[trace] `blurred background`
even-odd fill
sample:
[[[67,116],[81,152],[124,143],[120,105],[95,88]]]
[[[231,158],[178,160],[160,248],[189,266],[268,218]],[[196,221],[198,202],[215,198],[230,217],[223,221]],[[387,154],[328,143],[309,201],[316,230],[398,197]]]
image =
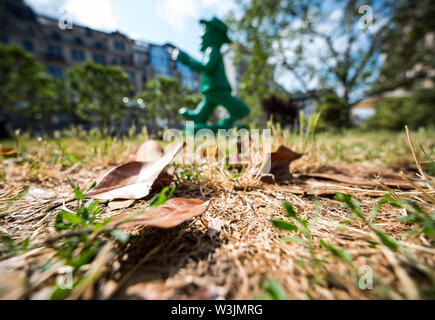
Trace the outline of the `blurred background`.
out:
[[[200,60],[198,40],[200,30],[199,19],[217,16],[227,21],[233,42],[222,49],[228,77],[234,92],[250,106],[252,112],[246,122],[261,128],[271,118],[283,127],[293,128],[300,123],[300,117],[308,118],[315,113],[320,113],[320,130],[341,130],[351,128],[362,130],[402,130],[405,124],[412,129],[435,126],[435,61],[434,56],[435,4],[432,0],[410,1],[365,1],[350,0],[336,1],[222,0],[218,2],[207,0],[122,1],[118,0],[0,0],[0,138],[8,138],[18,129],[38,136],[77,126],[87,130],[98,128],[115,135],[146,127],[152,133],[167,127],[182,127],[182,120],[176,112],[181,107],[194,107],[199,101],[199,75],[169,58],[173,48],[179,48]],[[213,120],[223,116],[222,110],[218,110]]]

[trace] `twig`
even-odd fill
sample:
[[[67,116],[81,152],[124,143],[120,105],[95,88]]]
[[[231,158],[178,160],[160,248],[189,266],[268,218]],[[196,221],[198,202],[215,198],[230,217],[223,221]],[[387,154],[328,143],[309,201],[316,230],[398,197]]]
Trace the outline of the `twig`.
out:
[[[411,139],[409,131],[408,126],[405,126],[408,142],[410,146],[413,157],[419,172],[420,172],[420,174],[424,180],[429,180],[426,176],[416,156],[413,143]],[[431,190],[433,190],[432,186],[428,183],[426,182],[427,187]]]
[[[401,176],[403,180],[407,182],[416,189],[423,193],[423,196],[428,202],[435,203],[435,198],[433,197],[422,188],[405,176],[403,172],[400,172],[400,176]]]
[[[78,199],[73,198],[71,199],[70,199],[66,201],[63,200],[53,205],[45,210],[45,213],[48,213],[60,207],[65,205],[66,204],[76,201]]]

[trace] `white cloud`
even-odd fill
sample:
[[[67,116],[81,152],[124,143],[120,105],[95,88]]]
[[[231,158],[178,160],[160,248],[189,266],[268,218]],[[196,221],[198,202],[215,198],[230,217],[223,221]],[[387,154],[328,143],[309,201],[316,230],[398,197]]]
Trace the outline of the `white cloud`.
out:
[[[218,0],[220,1],[212,0],[199,0],[201,6],[206,10],[212,10],[214,15],[221,16],[225,15],[227,13],[231,10],[235,8],[235,1],[233,0]]]
[[[42,12],[51,16],[58,16],[59,14],[59,9],[65,0],[25,0],[26,3],[39,12]]]
[[[63,10],[68,14],[70,14],[74,22],[80,24],[88,26],[91,28],[110,31],[119,29],[119,24],[115,14],[111,0],[66,0],[59,10]]]
[[[161,17],[171,26],[178,29],[184,29],[187,23],[192,23],[192,20],[197,20],[201,17],[208,18],[214,15],[221,17],[235,7],[234,0],[221,0],[218,2],[215,0],[165,0],[160,2],[157,8],[157,14]]]
[[[33,7],[39,12],[53,16],[61,16],[67,13],[72,18],[73,22],[96,29],[108,31],[112,31],[119,28],[118,20],[114,10],[112,0],[26,0],[26,3]]]
[[[167,0],[160,3],[157,7],[157,14],[161,17],[170,25],[175,28],[184,29],[186,21],[195,18],[199,18],[199,8],[196,0],[182,0],[184,1],[176,0]]]

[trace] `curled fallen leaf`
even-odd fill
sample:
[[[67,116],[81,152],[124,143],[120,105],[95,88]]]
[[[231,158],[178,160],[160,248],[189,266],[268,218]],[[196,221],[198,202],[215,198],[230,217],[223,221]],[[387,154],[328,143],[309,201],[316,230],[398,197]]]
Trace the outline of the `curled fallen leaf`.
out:
[[[127,162],[150,162],[155,161],[162,157],[164,153],[163,149],[160,145],[158,141],[154,140],[148,140],[140,145],[127,159]]]
[[[2,146],[0,146],[0,156],[16,156],[18,152],[13,149],[8,147]]]
[[[114,168],[105,174],[97,183],[94,189],[85,195],[88,198],[103,200],[126,199],[140,199],[146,197],[150,192],[155,183],[160,183],[158,178],[167,179],[167,174],[162,172],[170,163],[182,147],[182,143],[176,143],[171,146],[164,155],[155,161],[147,162],[142,162],[134,161],[123,164]]]
[[[271,153],[269,160],[270,167],[270,171],[269,173],[273,175],[273,177],[266,175],[262,177],[262,181],[268,183],[274,183],[282,181],[290,180],[292,176],[291,175],[289,167],[291,162],[296,160],[302,157],[303,155],[295,152],[284,146],[280,146],[276,152]]]
[[[166,229],[175,227],[189,220],[206,212],[209,206],[209,202],[204,202],[198,199],[172,198],[160,206],[145,212],[120,225],[120,228],[124,228],[136,226],[149,226]],[[124,214],[115,218],[110,225],[111,226],[115,225],[120,222],[129,218],[132,214]]]

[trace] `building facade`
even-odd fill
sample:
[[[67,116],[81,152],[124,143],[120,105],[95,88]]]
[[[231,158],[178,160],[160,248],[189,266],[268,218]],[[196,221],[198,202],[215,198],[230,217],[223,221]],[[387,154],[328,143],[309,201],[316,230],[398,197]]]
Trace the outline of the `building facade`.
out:
[[[146,82],[150,80],[156,75],[178,78],[180,83],[193,91],[197,91],[199,87],[199,75],[180,65],[170,59],[171,44],[159,45],[131,39],[119,32],[106,33],[74,24],[61,29],[58,19],[37,15],[23,0],[0,0],[0,42],[7,45],[16,44],[35,56],[35,58],[45,66],[47,72],[54,77],[63,79],[67,69],[77,64],[87,61],[93,61],[97,64],[118,66],[127,73],[137,92],[142,91]]]

